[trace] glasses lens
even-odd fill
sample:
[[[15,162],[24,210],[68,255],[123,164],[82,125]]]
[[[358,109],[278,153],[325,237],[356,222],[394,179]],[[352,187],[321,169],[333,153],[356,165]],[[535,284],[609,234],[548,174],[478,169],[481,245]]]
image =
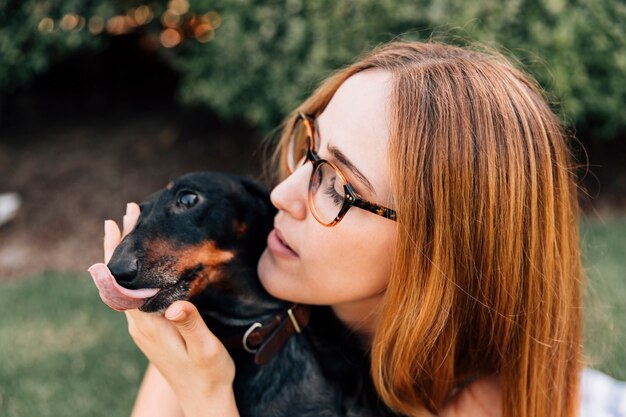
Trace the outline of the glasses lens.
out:
[[[340,176],[330,164],[322,161],[316,168],[312,174],[309,189],[309,198],[312,212],[318,221],[327,225],[333,222],[338,215],[343,205],[345,198],[345,193],[344,184]]]
[[[307,153],[309,145],[308,132],[303,119],[300,118],[296,123],[291,134],[288,147],[287,157],[288,167],[291,172],[295,171],[298,166],[302,165]]]

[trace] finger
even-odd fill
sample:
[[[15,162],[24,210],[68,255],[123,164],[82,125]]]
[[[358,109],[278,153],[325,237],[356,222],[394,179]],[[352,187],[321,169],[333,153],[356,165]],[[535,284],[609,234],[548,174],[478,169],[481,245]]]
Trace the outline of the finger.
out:
[[[140,215],[140,209],[138,205],[133,202],[127,203],[126,213],[123,217],[123,229],[122,238],[131,232],[134,227],[135,226]]]
[[[162,315],[154,314],[144,313],[135,308],[130,310],[125,310],[125,314],[128,322],[128,331],[135,342],[147,355],[146,349],[157,341],[162,346],[167,345],[176,350],[185,349],[185,343],[179,332],[171,322],[163,319]]]
[[[168,308],[165,313],[165,318],[171,321],[177,328],[185,342],[188,354],[193,358],[200,359],[212,356],[215,352],[215,348],[219,348],[219,342],[216,338],[210,331],[204,322],[195,306],[189,302],[185,301],[177,301]]]
[[[121,239],[121,233],[118,226],[114,221],[110,220],[105,220],[104,227],[104,257],[105,263],[108,263],[111,258],[114,251]]]

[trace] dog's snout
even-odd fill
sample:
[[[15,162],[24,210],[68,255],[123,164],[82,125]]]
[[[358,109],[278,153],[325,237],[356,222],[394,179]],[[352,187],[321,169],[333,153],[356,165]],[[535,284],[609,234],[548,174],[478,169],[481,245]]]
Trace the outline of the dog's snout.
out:
[[[115,279],[122,286],[131,289],[135,289],[135,279],[137,275],[139,262],[137,258],[123,258],[111,260],[108,266]]]

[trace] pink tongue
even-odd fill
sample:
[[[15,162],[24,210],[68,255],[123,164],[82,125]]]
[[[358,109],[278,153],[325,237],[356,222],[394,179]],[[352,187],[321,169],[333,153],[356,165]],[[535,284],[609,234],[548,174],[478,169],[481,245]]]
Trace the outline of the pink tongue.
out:
[[[98,263],[93,265],[88,269],[99,291],[100,296],[103,302],[113,309],[119,311],[123,311],[129,309],[133,309],[141,307],[147,298],[154,296],[160,290],[157,288],[148,288],[135,290],[131,290],[123,287],[118,284],[106,264],[102,263]]]

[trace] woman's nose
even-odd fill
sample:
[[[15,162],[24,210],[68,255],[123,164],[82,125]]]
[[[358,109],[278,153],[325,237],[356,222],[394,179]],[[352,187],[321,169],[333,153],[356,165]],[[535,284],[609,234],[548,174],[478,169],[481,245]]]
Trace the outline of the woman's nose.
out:
[[[301,166],[273,189],[270,195],[271,200],[275,207],[280,210],[286,212],[291,216],[299,220],[306,218],[308,210],[307,191],[312,168],[310,162]]]

